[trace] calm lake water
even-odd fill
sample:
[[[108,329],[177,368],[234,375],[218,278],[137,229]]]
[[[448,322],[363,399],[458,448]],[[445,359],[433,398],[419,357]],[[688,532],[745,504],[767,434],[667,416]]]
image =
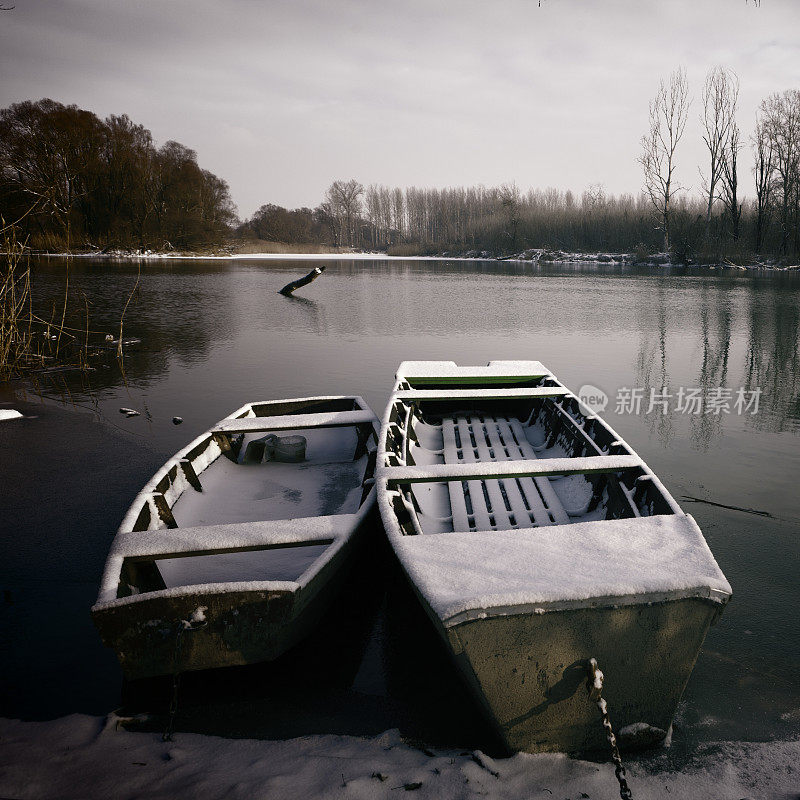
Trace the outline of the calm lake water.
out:
[[[121,680],[113,659],[97,642],[87,617],[106,551],[123,511],[153,468],[185,443],[246,401],[313,394],[360,393],[381,416],[398,362],[405,359],[448,359],[464,365],[499,359],[539,359],[573,390],[589,383],[609,396],[605,418],[644,458],[686,510],[695,516],[734,590],[734,599],[710,633],[676,719],[676,739],[688,748],[698,740],[783,738],[800,733],[800,583],[796,574],[800,549],[800,360],[800,274],[729,271],[643,270],[620,267],[441,261],[328,261],[326,274],[291,299],[275,294],[282,285],[308,271],[315,262],[243,260],[152,261],[143,265],[139,291],[127,311],[125,333],[143,340],[126,358],[124,379],[113,364],[84,378],[66,375],[45,387],[46,393],[92,409],[120,431],[109,479],[84,488],[87,495],[106,492],[112,512],[91,521],[92,545],[86,545],[80,507],[59,497],[60,478],[42,459],[42,485],[29,493],[29,505],[46,504],[54,527],[20,553],[8,498],[0,503],[4,564],[0,571],[6,594],[4,643],[11,653],[4,713],[34,718],[77,710],[98,713],[114,706]],[[136,280],[137,264],[74,260],[69,266],[72,287],[90,298],[91,329],[116,333],[121,309]],[[363,698],[387,695],[386,657],[376,653],[384,613],[378,614],[350,692]],[[74,541],[83,559],[60,578],[52,567],[46,591],[40,585],[49,536],[66,553]],[[677,405],[691,388],[704,395],[723,388],[721,413],[689,414]],[[37,291],[45,297],[66,265],[54,258],[37,265]],[[22,491],[8,466],[8,438],[0,430],[0,476],[7,498]],[[402,703],[384,709],[375,724],[403,724]],[[83,460],[95,457],[79,440],[70,444],[77,476]],[[631,389],[643,390],[639,413],[619,403]],[[759,389],[757,414],[735,406],[739,389],[750,402]],[[648,414],[650,390],[672,394]],[[357,720],[343,718],[339,730],[359,733]],[[0,401],[13,402],[24,398],[20,389],[0,395]],[[118,413],[121,406],[136,408],[142,416],[127,419]],[[75,584],[64,600],[61,580]],[[58,649],[46,646],[57,630]]]

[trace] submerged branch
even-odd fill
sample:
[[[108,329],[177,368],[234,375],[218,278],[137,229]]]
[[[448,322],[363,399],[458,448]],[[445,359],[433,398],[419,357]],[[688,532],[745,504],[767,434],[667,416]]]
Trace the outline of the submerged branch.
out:
[[[120,320],[120,324],[117,357],[121,365],[123,358],[123,327],[124,319],[129,303],[134,296],[139,286],[141,275],[141,262],[138,262],[138,268],[136,282],[125,304]]]
[[[322,274],[326,267],[324,266],[318,266],[305,276],[290,283],[280,289],[278,293],[290,297],[295,290],[310,283]]]
[[[747,507],[742,507],[720,503],[704,499],[691,496],[683,495],[683,499],[693,502],[701,503],[713,506],[757,515],[771,518],[773,515],[769,512],[768,512]]]

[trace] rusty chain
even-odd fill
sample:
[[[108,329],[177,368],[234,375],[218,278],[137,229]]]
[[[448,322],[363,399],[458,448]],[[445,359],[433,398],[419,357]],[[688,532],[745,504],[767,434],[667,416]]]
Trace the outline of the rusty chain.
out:
[[[592,658],[588,660],[587,669],[588,675],[587,686],[590,701],[595,702],[601,714],[603,728],[610,746],[612,760],[615,765],[615,775],[619,783],[621,800],[632,800],[633,797],[627,783],[625,770],[610,719],[607,704],[602,694],[604,676],[598,665],[596,659]]]

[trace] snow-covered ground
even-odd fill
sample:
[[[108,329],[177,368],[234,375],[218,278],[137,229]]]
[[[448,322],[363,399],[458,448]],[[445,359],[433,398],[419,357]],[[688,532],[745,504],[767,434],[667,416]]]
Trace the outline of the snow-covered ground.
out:
[[[369,260],[389,261],[393,260],[444,261],[493,261],[622,265],[638,263],[631,253],[577,253],[531,249],[514,255],[499,258],[490,253],[473,251],[460,255],[416,256],[395,256],[380,252],[316,253],[235,253],[215,255],[202,255],[167,252],[146,251],[142,253],[115,251],[104,253],[50,253],[36,254],[43,257],[108,259],[113,260],[275,260],[283,261],[324,260],[330,261],[341,260],[346,261]],[[747,266],[728,264],[704,265],[708,269],[745,269],[790,271],[800,269],[799,265],[781,266],[770,263],[760,263]],[[686,266],[679,263],[671,264],[669,254],[659,253],[650,256],[638,266]]]
[[[279,741],[233,739],[178,733],[172,742],[163,742],[158,734],[125,731],[114,714],[105,718],[77,715],[46,722],[0,721],[0,796],[4,798],[191,798],[197,800],[208,798],[339,798],[396,800],[411,791],[414,798],[477,798],[527,800],[537,798],[612,800],[620,795],[611,765],[571,759],[567,756],[518,754],[508,759],[493,759],[478,751],[420,750],[404,742],[395,729],[374,738],[322,735]],[[800,741],[768,743],[723,743],[702,745],[691,765],[679,772],[669,771],[667,751],[628,767],[629,784],[635,799],[670,798],[713,800],[765,799],[794,800],[800,791]]]
[[[450,257],[430,256],[391,256],[382,252],[317,253],[260,253],[205,255],[145,251],[144,253],[119,252],[102,253],[80,253],[76,254],[60,253],[38,254],[44,257],[70,258],[79,258],[133,260],[139,259],[150,260],[277,260],[283,261],[298,260],[405,260],[454,260]]]

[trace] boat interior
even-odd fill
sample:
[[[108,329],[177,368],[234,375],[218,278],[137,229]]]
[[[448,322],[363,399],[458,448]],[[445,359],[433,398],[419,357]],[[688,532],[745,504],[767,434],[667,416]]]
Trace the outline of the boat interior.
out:
[[[632,451],[599,417],[591,413],[551,375],[520,382],[470,382],[468,386],[430,381],[418,386],[401,379],[394,394],[384,446],[386,467],[417,467],[403,480],[394,481],[393,507],[404,535],[468,531],[506,530],[680,512],[673,499]],[[480,477],[481,467],[488,464],[496,478]],[[531,465],[528,476],[512,463],[522,461]],[[450,471],[455,479],[473,471],[475,478],[467,480],[446,480]],[[558,465],[555,474],[547,474],[547,461]],[[609,456],[628,456],[625,467]],[[508,471],[496,462],[510,462]],[[480,465],[471,471],[459,465]]]
[[[358,397],[252,403],[221,422],[172,459],[143,490],[129,515],[131,532],[147,531],[147,542],[159,537],[163,545],[155,557],[150,546],[144,554],[125,557],[120,576],[118,597],[182,586],[215,583],[262,581],[296,581],[323,556],[334,539],[314,534],[314,519],[357,514],[371,490],[377,449],[374,416]],[[307,539],[281,535],[281,520],[293,520],[309,518]],[[176,548],[171,542],[187,539],[187,533],[199,543],[191,550]]]

